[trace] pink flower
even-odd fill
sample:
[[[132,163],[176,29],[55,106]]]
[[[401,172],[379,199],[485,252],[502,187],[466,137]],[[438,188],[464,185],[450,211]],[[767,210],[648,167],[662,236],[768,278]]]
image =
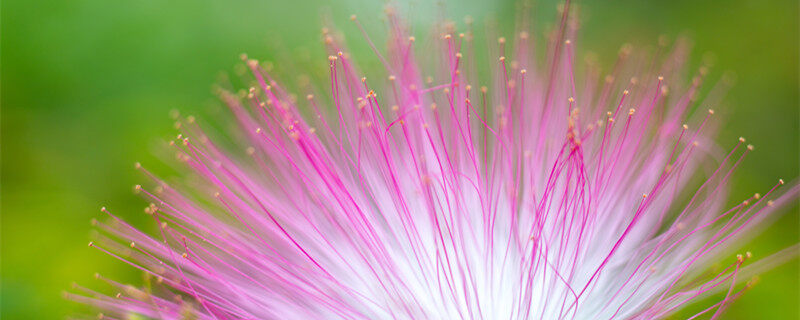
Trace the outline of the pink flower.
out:
[[[435,29],[432,37],[415,39],[391,9],[388,13],[389,36],[383,52],[367,38],[383,68],[362,71],[335,35],[323,29],[330,70],[329,88],[297,100],[293,91],[279,84],[259,62],[242,57],[252,74],[253,86],[245,93],[218,92],[239,123],[224,139],[210,139],[192,117],[180,121],[180,136],[171,144],[188,178],[167,183],[139,166],[152,181],[136,188],[151,204],[145,210],[157,225],[157,232],[145,233],[103,208],[107,222],[95,222],[102,235],[89,245],[144,272],[150,281],[139,288],[96,275],[119,293],[108,295],[78,286],[68,298],[98,307],[108,319],[127,319],[131,314],[162,319],[651,319],[664,317],[701,298],[722,292],[725,298],[700,313],[717,318],[731,302],[751,287],[754,274],[795,255],[796,246],[751,264],[751,253],[732,256],[740,245],[775,217],[774,210],[797,197],[798,186],[782,187],[783,181],[731,206],[726,195],[732,172],[753,148],[742,139],[718,147],[713,143],[717,117],[706,107],[717,104],[725,83],[701,92],[707,69],[686,70],[687,46],[661,47],[655,57],[640,56],[625,46],[608,74],[575,61],[574,26],[566,11],[549,39],[536,40],[526,23],[513,36],[488,46],[489,61],[474,58],[487,46],[473,41],[471,24],[460,34],[448,23]],[[536,58],[536,44],[547,45],[546,57]]]

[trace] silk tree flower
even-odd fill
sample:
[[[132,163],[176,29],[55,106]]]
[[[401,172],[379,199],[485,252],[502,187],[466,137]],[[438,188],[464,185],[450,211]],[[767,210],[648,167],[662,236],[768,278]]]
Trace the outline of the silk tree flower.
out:
[[[135,189],[151,203],[145,210],[157,227],[144,233],[104,207],[104,221],[93,221],[100,232],[89,245],[145,273],[144,286],[127,285],[96,274],[111,287],[110,295],[76,285],[68,298],[97,307],[106,319],[653,319],[665,317],[692,303],[713,295],[723,297],[695,316],[716,317],[754,284],[756,274],[795,255],[796,246],[757,261],[750,252],[735,255],[737,249],[773,219],[781,206],[795,199],[799,188],[780,182],[732,205],[727,196],[732,173],[753,148],[744,141],[722,137],[718,147],[714,133],[720,122],[707,107],[716,105],[727,85],[722,81],[705,88],[707,68],[688,70],[686,43],[659,47],[654,55],[638,54],[626,45],[606,75],[594,63],[576,63],[575,28],[567,5],[558,27],[545,39],[538,40],[524,18],[514,36],[486,45],[474,41],[471,20],[460,34],[453,23],[440,23],[426,39],[416,39],[392,10],[387,10],[388,33],[385,49],[378,49],[358,20],[352,17],[383,68],[361,70],[337,34],[323,28],[330,77],[326,88],[302,92],[280,84],[269,66],[243,56],[252,87],[239,93],[219,88],[219,94],[238,124],[214,140],[193,117],[179,119],[179,135],[170,144],[186,177],[167,181],[136,165],[151,181]],[[537,44],[547,47],[545,56],[536,58]],[[489,60],[475,58],[481,50],[488,51]]]

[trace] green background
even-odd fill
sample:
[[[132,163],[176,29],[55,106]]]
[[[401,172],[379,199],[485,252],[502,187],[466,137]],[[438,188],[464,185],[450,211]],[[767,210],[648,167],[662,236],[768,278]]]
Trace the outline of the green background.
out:
[[[120,279],[136,282],[140,275],[112,258],[86,247],[91,228],[89,219],[100,216],[99,207],[106,204],[118,214],[144,224],[143,201],[132,194],[131,185],[145,180],[134,171],[132,162],[154,163],[158,140],[173,135],[168,110],[174,109],[203,115],[215,101],[210,88],[221,72],[230,73],[242,52],[267,60],[281,56],[309,56],[323,67],[327,64],[319,39],[322,12],[327,12],[354,42],[361,39],[347,19],[354,11],[365,20],[379,21],[381,3],[348,1],[162,0],[111,1],[105,0],[4,0],[1,5],[0,69],[2,118],[2,292],[2,319],[56,319],[85,310],[60,296],[73,280],[90,287],[100,285],[91,278],[95,271]],[[728,119],[719,138],[729,142],[743,135],[758,148],[736,174],[734,193],[737,198],[765,190],[779,178],[794,180],[798,173],[798,1],[731,0],[727,1],[585,1],[581,2],[582,30],[579,45],[598,51],[602,61],[609,62],[621,44],[651,45],[659,35],[688,35],[696,44],[692,59],[698,61],[708,51],[717,56],[712,78],[729,69],[737,74],[737,84],[727,97],[729,107],[719,111]],[[798,264],[797,259],[763,275],[762,282],[729,309],[726,319],[798,319]],[[763,256],[798,241],[798,214],[796,206],[773,227],[746,248]],[[508,35],[515,8],[513,2],[452,2],[447,5],[451,17],[458,20],[469,13],[479,22],[492,12]],[[537,24],[549,25],[556,15],[554,1],[536,1]],[[417,17],[439,6],[417,1]]]

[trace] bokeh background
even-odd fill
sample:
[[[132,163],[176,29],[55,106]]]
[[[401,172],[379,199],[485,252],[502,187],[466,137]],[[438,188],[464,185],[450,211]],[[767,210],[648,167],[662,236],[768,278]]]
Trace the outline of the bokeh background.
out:
[[[158,141],[173,134],[168,110],[175,109],[203,117],[216,100],[210,89],[221,73],[231,73],[242,51],[265,61],[281,56],[301,56],[326,63],[319,37],[320,17],[327,15],[355,39],[360,39],[347,18],[355,12],[365,20],[379,21],[383,4],[370,1],[305,0],[289,1],[267,0],[147,0],[125,1],[89,0],[3,0],[1,6],[0,68],[2,120],[2,222],[2,267],[1,315],[3,319],[58,319],[82,311],[81,306],[63,299],[60,294],[74,281],[89,286],[97,285],[92,275],[96,272],[136,283],[141,275],[119,262],[85,246],[90,237],[90,218],[101,216],[98,208],[105,204],[124,217],[145,225],[144,202],[131,193],[132,185],[145,180],[134,171],[132,162],[157,163],[154,153]],[[734,197],[741,197],[771,186],[779,178],[791,180],[798,176],[798,0],[662,1],[621,0],[603,1],[580,1],[582,21],[581,47],[596,50],[601,61],[610,62],[621,44],[652,45],[662,33],[671,38],[685,34],[695,42],[693,62],[714,56],[713,79],[726,71],[735,72],[737,81],[722,112],[728,120],[719,138],[729,142],[742,135],[758,147],[735,176]],[[726,319],[798,319],[799,268],[797,259],[762,275],[762,282],[729,309]],[[510,32],[516,7],[513,1],[453,1],[444,5],[449,16],[457,20],[469,13],[479,22],[492,15],[503,31]],[[798,241],[798,211],[795,205],[781,220],[746,248],[763,256]],[[551,25],[556,15],[556,1],[534,1],[536,25]],[[438,10],[440,4],[414,1],[416,16]]]

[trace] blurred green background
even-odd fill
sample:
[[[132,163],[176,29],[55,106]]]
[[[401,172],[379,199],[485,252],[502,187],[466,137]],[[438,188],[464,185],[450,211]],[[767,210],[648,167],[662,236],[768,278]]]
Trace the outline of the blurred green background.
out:
[[[242,52],[266,61],[280,54],[296,55],[305,54],[326,64],[319,38],[323,10],[354,39],[360,39],[347,18],[353,11],[366,20],[378,21],[382,8],[381,3],[328,0],[275,1],[148,0],[126,1],[86,0],[6,0],[1,3],[0,69],[2,120],[2,232],[2,319],[57,319],[82,310],[77,304],[64,300],[60,293],[74,281],[91,287],[98,284],[91,277],[95,271],[128,281],[137,281],[140,275],[121,263],[86,247],[91,227],[88,220],[98,216],[101,204],[132,220],[142,222],[144,202],[132,194],[131,185],[144,180],[133,170],[132,162],[154,163],[155,142],[172,134],[168,110],[176,109],[201,115],[216,101],[210,90],[221,72],[230,73]],[[741,134],[758,147],[736,175],[736,198],[762,191],[780,178],[791,180],[798,176],[798,0],[662,1],[580,1],[582,21],[581,46],[598,52],[602,61],[610,61],[621,44],[652,45],[662,33],[672,38],[685,33],[696,43],[693,61],[712,51],[716,57],[712,78],[728,70],[736,72],[738,82],[727,98],[730,108],[721,111],[728,120],[719,138],[732,141]],[[762,282],[729,309],[726,319],[798,319],[799,268],[797,259],[762,276]],[[747,249],[763,256],[798,241],[798,214],[796,206]],[[447,5],[450,16],[458,21],[468,13],[481,22],[488,12],[499,18],[501,30],[510,31],[515,7],[514,2],[453,2]],[[537,24],[548,25],[555,16],[555,1],[535,1]],[[417,1],[418,10],[428,10],[438,5]]]

